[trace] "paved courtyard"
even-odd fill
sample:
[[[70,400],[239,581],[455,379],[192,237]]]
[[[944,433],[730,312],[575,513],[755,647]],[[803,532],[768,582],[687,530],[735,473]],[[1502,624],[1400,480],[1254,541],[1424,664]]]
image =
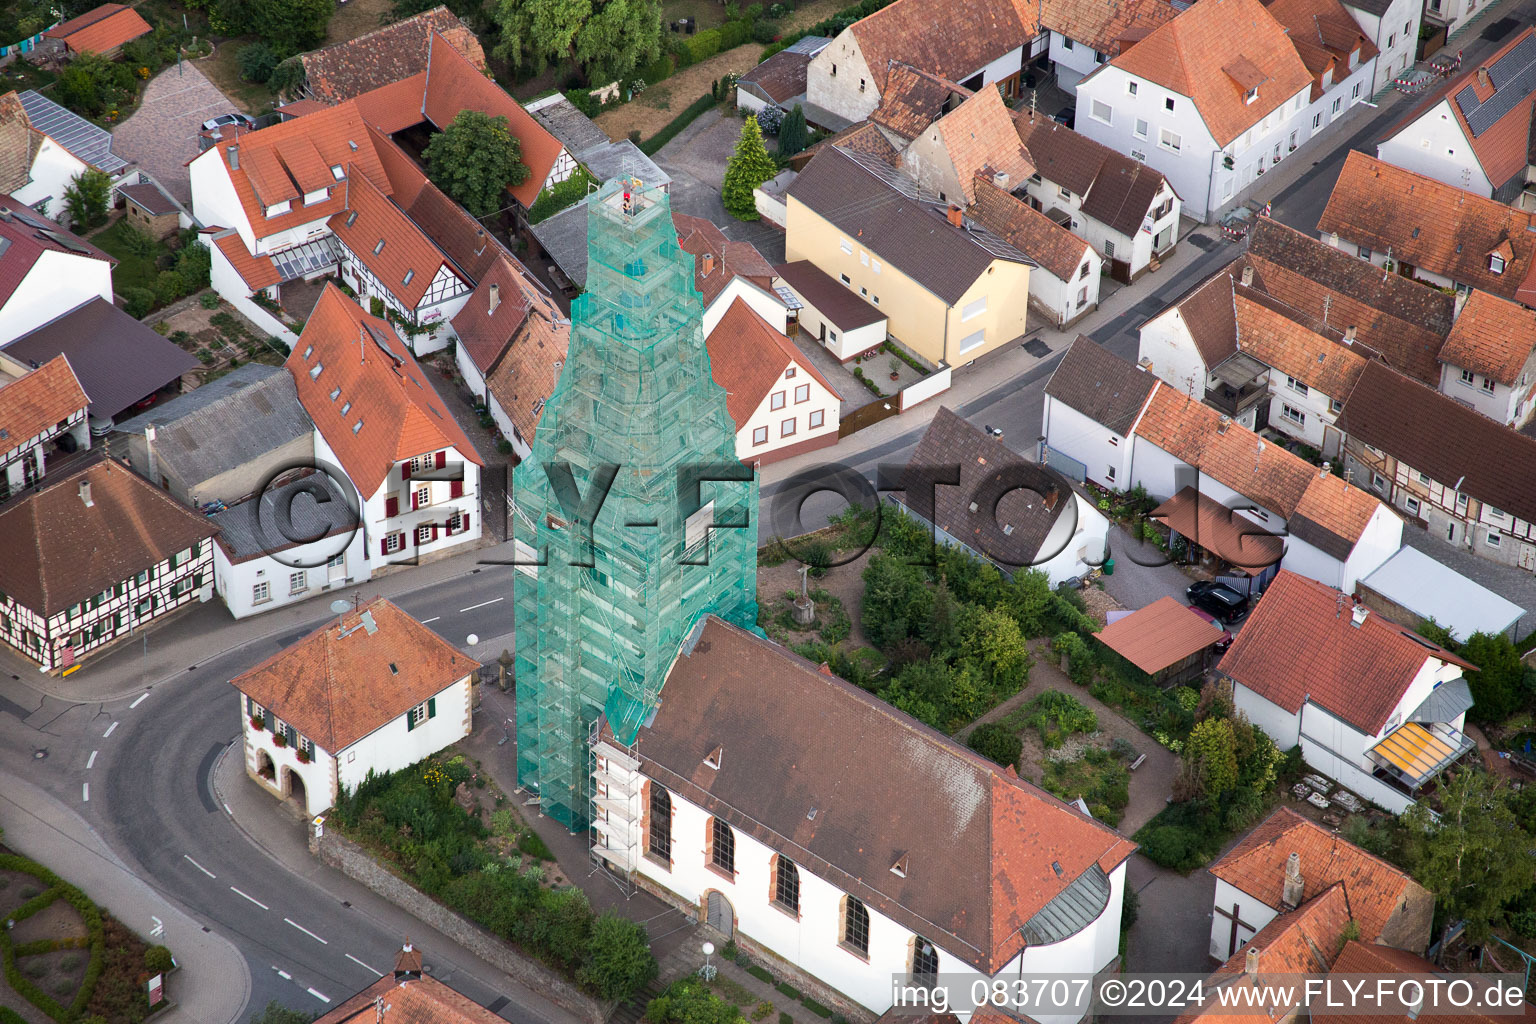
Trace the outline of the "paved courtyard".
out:
[[[782,232],[760,221],[748,222],[738,221],[725,212],[720,193],[725,167],[736,146],[742,123],[738,118],[724,116],[717,109],[708,111],[655,154],[654,161],[674,179],[670,191],[673,210],[706,219],[719,226],[729,239],[752,242],[772,265],[784,261],[784,236]]]
[[[198,154],[198,132],[203,121],[219,114],[236,112],[236,106],[189,61],[163,71],[147,84],[139,109],[113,132],[114,150],[149,173],[180,202],[190,206],[191,196],[187,163]]]

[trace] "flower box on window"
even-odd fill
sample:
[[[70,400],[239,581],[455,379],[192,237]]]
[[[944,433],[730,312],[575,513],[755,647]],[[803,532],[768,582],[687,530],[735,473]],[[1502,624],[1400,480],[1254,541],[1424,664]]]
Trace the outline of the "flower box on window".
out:
[[[310,761],[310,757],[307,751],[304,747],[301,746],[296,749],[296,755],[297,759],[300,764],[308,764]]]
[[[264,718],[260,715],[255,715],[250,718],[250,723],[253,729],[258,732],[263,730],[265,726]]]
[[[273,746],[280,748],[286,747],[287,743],[286,736],[280,732],[273,733]]]

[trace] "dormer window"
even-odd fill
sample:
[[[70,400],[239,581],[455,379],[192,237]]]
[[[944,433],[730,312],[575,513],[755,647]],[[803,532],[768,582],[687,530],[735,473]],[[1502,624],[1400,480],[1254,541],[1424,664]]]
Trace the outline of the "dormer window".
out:
[[[332,390],[330,394],[330,400],[335,401],[339,398],[340,392],[340,388],[338,387]]]
[[[317,379],[323,370],[323,363],[318,362],[310,369],[309,374],[312,379]]]
[[[1489,269],[1492,273],[1501,274],[1505,271],[1505,261],[1503,257],[1497,254],[1490,254],[1489,259]]]
[[[414,277],[414,269],[409,269],[405,274],[403,278],[403,285],[409,285]]]
[[[351,406],[350,400],[341,407],[340,413],[344,418],[349,413]]]
[[[302,357],[307,360],[313,355],[314,347],[312,344],[307,346]]]
[[[353,425],[352,431],[354,434],[358,434],[363,424],[363,420],[361,418]]]
[[[352,140],[348,140],[348,145],[350,150],[354,152],[358,151],[358,144]]]
[[[1245,91],[1245,103],[1250,104],[1256,101],[1258,97],[1258,90],[1256,86]]]

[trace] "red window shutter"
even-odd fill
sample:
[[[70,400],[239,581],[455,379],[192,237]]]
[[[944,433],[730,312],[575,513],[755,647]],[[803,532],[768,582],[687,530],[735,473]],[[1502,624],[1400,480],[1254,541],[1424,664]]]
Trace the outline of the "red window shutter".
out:
[[[446,464],[446,451],[440,451],[435,454],[435,468],[445,468]]]
[[[401,472],[402,480],[406,480],[410,479],[412,470],[410,461],[408,460],[401,464]]]
[[[387,537],[385,538],[381,538],[380,543],[380,549],[381,555],[387,556],[388,552],[387,541]]]
[[[460,532],[467,532],[470,527],[470,513],[462,513],[461,518]]]
[[[434,542],[438,539],[439,531],[439,525],[433,524],[431,528],[432,532],[431,534],[431,538]]]
[[[418,507],[419,499],[419,492],[413,490],[411,497],[411,506],[413,510]]]
[[[450,498],[456,498],[463,496],[463,480],[451,481],[450,488]]]
[[[399,513],[399,502],[397,497],[386,497],[386,517],[391,518],[396,517]]]

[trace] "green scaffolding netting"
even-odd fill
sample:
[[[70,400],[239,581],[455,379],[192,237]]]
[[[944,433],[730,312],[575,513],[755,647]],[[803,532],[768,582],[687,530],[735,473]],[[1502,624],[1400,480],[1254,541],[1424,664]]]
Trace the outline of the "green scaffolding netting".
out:
[[[515,572],[518,784],[538,794],[542,810],[575,831],[590,822],[590,735],[601,714],[626,744],[657,705],[668,668],[696,618],[709,612],[749,629],[756,626],[756,480],[703,484],[699,496],[712,506],[700,513],[679,503],[679,469],[706,463],[740,468],[725,391],[713,380],[701,326],[702,302],[694,284],[694,257],[679,248],[666,193],[616,178],[588,199],[588,290],[575,301],[568,360],[543,412],[531,453],[514,471],[514,536],[547,560],[535,573]],[[590,501],[594,482],[612,473],[612,484],[595,518],[567,493],[564,507],[546,467],[567,464],[578,495]],[[745,524],[743,529],[702,528],[709,521]]]

